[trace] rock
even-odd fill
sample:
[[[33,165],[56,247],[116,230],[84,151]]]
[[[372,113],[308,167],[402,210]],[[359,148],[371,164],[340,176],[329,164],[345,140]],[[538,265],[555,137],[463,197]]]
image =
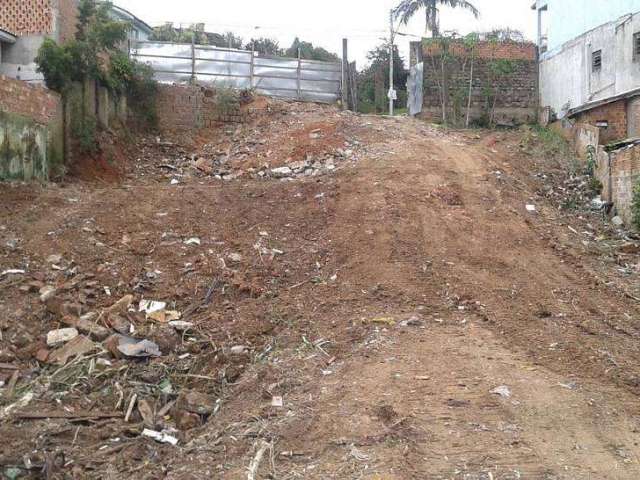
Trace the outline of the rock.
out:
[[[240,345],[236,346],[231,347],[230,351],[232,355],[242,355],[248,352],[248,347]]]
[[[105,309],[105,313],[110,314],[114,313],[115,314],[122,314],[127,312],[129,306],[133,301],[134,296],[129,294],[124,296],[111,306]]]
[[[74,316],[65,316],[61,319],[65,324],[74,327],[78,329],[78,331],[89,336],[95,340],[102,341],[106,339],[110,334],[108,329],[94,322],[94,321],[98,316],[96,312],[91,312],[78,318]]]
[[[623,219],[619,216],[614,216],[611,220],[612,224],[616,226],[620,227],[624,225],[624,223]]]
[[[193,328],[194,324],[190,322],[182,321],[170,321],[168,325],[172,327],[176,330],[181,332],[186,331],[187,331]]]
[[[213,168],[210,160],[203,158],[199,158],[195,163],[195,167],[204,173],[209,175],[213,173]]]
[[[129,337],[128,336],[115,334],[110,337],[105,341],[104,345],[117,359],[123,355],[127,357],[141,358],[154,356],[155,357],[161,356],[162,354],[157,344],[148,340],[140,340]]]
[[[62,255],[58,254],[54,254],[47,257],[46,262],[52,264],[57,264],[61,263],[63,258]]]
[[[62,347],[51,352],[48,356],[47,361],[54,364],[62,365],[66,364],[69,359],[81,355],[83,355],[92,351],[97,348],[96,344],[88,338],[84,336],[77,336]]]
[[[76,328],[65,328],[63,329],[53,330],[48,332],[47,337],[47,346],[57,346],[69,342],[75,338],[80,334]]]
[[[271,173],[274,177],[278,178],[282,178],[290,176],[292,172],[291,168],[290,168],[286,166],[282,167],[279,167],[271,169]]]
[[[196,391],[189,391],[181,393],[177,403],[178,407],[192,413],[195,413],[201,415],[209,415],[214,412],[216,405],[215,399],[209,395],[204,394]]]
[[[56,288],[50,285],[44,285],[39,291],[40,297],[40,301],[43,303],[48,302],[46,301],[52,298],[53,298],[56,293]]]
[[[177,428],[183,431],[187,431],[202,426],[202,421],[200,415],[185,411],[181,410],[174,413]]]
[[[235,263],[239,263],[241,262],[243,258],[241,254],[237,253],[230,253],[228,257],[230,261]]]
[[[511,392],[508,386],[502,386],[494,388],[490,393],[497,395],[498,395],[504,398],[508,398],[511,396]]]
[[[144,426],[151,429],[155,428],[155,416],[153,410],[148,401],[144,399],[140,399],[137,404],[139,412],[143,420]]]

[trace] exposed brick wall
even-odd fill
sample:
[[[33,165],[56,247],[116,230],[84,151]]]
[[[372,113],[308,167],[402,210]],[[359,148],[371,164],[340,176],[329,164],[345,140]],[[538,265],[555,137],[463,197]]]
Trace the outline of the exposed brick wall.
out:
[[[57,16],[58,42],[63,43],[75,38],[78,11],[77,10],[77,0],[56,0],[58,8],[57,9],[58,14]]]
[[[608,122],[608,127],[604,128],[600,128],[600,143],[605,144],[620,140],[627,138],[627,104],[625,100],[620,100],[590,110],[576,115],[575,118],[577,122],[595,126],[599,122]]]
[[[4,111],[20,115],[41,124],[47,124],[56,118],[61,107],[61,97],[56,93],[43,87],[30,85],[24,82],[0,75],[0,111]]]
[[[633,146],[610,153],[611,171],[611,197],[618,213],[623,219],[625,223],[630,224],[632,219],[631,207],[633,198],[633,188],[640,179],[640,146]]]
[[[53,33],[54,25],[53,26],[54,13],[52,0],[0,0],[0,28],[7,30],[19,36],[23,35],[42,34],[49,34]]]
[[[221,112],[215,89],[194,85],[162,85],[159,90],[157,101],[157,111],[160,129],[165,133],[187,131],[203,128],[209,128],[220,123],[238,123],[245,121],[245,116],[241,110],[239,102],[235,102],[227,108],[227,112]]]
[[[477,119],[490,110],[493,104],[493,99],[487,95],[489,86],[497,94],[495,105],[495,120],[506,123],[519,123],[535,121],[537,104],[537,66],[535,45],[528,43],[504,42],[480,42],[477,47],[473,62],[474,66],[473,81],[471,92],[471,118]],[[446,74],[449,92],[447,104],[449,119],[453,112],[454,107],[466,111],[470,80],[471,58],[462,45],[453,43],[450,47],[451,59],[446,62]],[[442,81],[441,56],[438,48],[423,44],[422,59],[425,65],[424,72],[424,118],[438,121],[441,117],[441,88]],[[491,68],[495,60],[507,60],[512,72],[506,75],[496,75]],[[417,49],[413,48],[414,56]]]

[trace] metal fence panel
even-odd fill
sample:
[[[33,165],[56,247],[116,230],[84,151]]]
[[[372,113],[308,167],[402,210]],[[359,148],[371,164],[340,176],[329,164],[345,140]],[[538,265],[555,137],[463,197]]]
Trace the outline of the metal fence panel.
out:
[[[251,51],[228,49],[209,46],[143,41],[132,45],[131,56],[142,62],[149,64],[154,70],[157,81],[168,83],[184,83],[195,80],[202,83],[221,85],[237,88],[255,88],[260,94],[318,102],[333,103],[340,97],[341,85],[341,63],[325,62],[270,56],[258,56]]]

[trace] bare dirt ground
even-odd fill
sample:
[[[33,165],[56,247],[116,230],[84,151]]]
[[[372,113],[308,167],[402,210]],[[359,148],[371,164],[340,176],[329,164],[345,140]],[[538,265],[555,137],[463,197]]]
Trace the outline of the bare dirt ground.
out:
[[[108,175],[44,186],[3,184],[0,211],[0,271],[23,270],[0,276],[0,473],[4,478],[197,479],[461,479],[640,479],[640,381],[638,247],[633,237],[612,227],[598,214],[582,208],[561,209],[576,189],[562,162],[546,157],[535,137],[526,132],[446,132],[412,119],[359,116],[324,107],[263,101],[248,124],[202,133],[193,141],[146,138],[120,164],[101,166]],[[82,356],[60,359],[65,345],[46,345],[47,332],[76,325],[87,346]],[[113,333],[156,342],[160,356],[133,359],[114,347]],[[189,325],[178,326],[137,311],[140,299],[163,301]],[[78,317],[91,312],[100,332],[79,328]],[[144,430],[163,433],[178,444],[161,443],[142,434]],[[133,295],[115,309],[108,308],[127,295]]]

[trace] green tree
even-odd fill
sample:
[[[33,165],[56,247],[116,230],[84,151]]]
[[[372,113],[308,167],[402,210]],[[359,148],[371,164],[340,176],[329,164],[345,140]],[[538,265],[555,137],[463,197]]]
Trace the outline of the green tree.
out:
[[[405,24],[423,8],[425,11],[425,36],[428,36],[429,30],[434,38],[440,36],[439,27],[439,11],[438,6],[446,6],[463,9],[470,11],[476,18],[479,17],[479,11],[472,3],[466,0],[401,0],[401,2],[397,5],[393,11],[393,17]]]
[[[314,47],[311,42],[302,41],[296,36],[290,48],[285,51],[285,56],[290,57],[297,58],[299,50],[301,59],[333,62],[341,60],[336,54],[332,53],[321,47]]]
[[[367,53],[367,58],[369,62],[368,66],[361,71],[358,76],[358,87],[361,111],[365,112],[374,110],[380,112],[386,111],[386,104],[384,99],[376,99],[376,78],[382,79],[384,88],[385,95],[389,88],[389,49],[387,44],[381,44]],[[399,107],[406,99],[406,84],[408,73],[403,59],[400,54],[397,46],[394,46],[394,86],[398,91],[398,99],[396,102]]]
[[[277,40],[269,38],[263,38],[252,39],[245,44],[244,49],[247,50],[252,50],[252,49],[260,54],[265,55],[281,56],[283,54],[283,50],[281,49]]]

